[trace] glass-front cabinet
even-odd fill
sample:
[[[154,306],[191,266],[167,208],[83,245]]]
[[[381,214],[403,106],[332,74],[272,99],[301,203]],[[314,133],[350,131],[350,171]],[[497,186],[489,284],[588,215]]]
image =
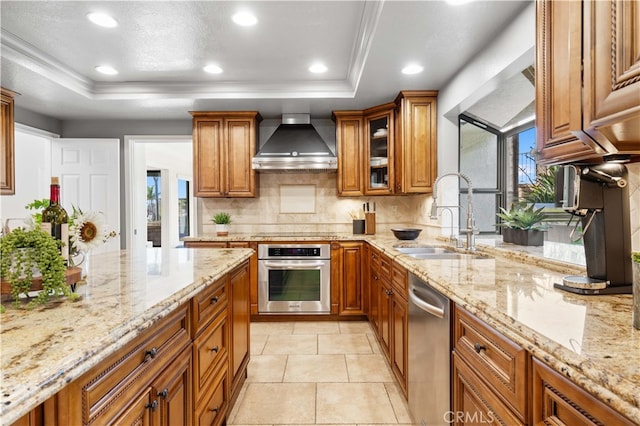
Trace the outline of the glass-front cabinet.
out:
[[[393,192],[394,172],[393,162],[394,142],[394,127],[395,103],[388,103],[365,111],[365,189],[365,193],[373,195],[391,194]]]

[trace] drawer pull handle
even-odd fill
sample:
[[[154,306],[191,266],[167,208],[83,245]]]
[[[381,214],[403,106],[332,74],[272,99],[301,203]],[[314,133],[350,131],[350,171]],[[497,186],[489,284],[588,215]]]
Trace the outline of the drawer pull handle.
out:
[[[161,391],[158,392],[157,395],[158,396],[164,399],[166,399],[168,395],[168,388],[166,388]]]
[[[154,359],[157,355],[158,351],[156,347],[154,347],[145,352],[145,361],[147,361],[150,359]]]
[[[482,345],[479,343],[474,343],[473,348],[474,346],[474,349],[478,354],[482,351],[487,349],[486,346]]]
[[[215,347],[211,348],[211,351],[217,353],[219,351],[219,347],[217,344]]]
[[[145,405],[145,408],[149,408],[151,411],[155,411],[158,405],[158,401],[156,400],[154,400],[154,401]]]
[[[218,302],[219,298],[218,296],[215,296],[211,298],[211,304],[214,304]]]
[[[211,412],[218,413],[219,409],[219,407],[217,406],[215,407],[210,409]]]

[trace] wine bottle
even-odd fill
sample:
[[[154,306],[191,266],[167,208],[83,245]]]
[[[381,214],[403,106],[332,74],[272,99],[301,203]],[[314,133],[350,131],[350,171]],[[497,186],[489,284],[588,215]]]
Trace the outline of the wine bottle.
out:
[[[60,189],[58,177],[52,177],[50,188],[50,205],[42,211],[42,229],[50,233],[53,237],[61,242],[61,254],[67,265],[69,258],[69,243],[68,220],[68,215],[66,211],[60,204]]]

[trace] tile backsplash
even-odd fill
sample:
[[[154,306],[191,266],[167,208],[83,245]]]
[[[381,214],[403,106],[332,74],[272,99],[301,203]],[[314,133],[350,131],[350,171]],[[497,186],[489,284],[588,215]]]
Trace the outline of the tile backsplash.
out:
[[[231,233],[276,232],[288,231],[307,232],[326,230],[337,232],[351,232],[352,224],[349,212],[353,210],[362,209],[363,203],[369,202],[370,208],[376,205],[377,233],[388,232],[389,228],[396,226],[417,225],[423,228],[423,235],[439,235],[438,222],[429,220],[429,210],[432,199],[431,195],[358,197],[337,197],[337,174],[299,174],[260,174],[260,196],[255,198],[217,199],[202,198],[199,204],[199,235],[215,234],[215,226],[210,219],[216,212],[223,211],[230,212],[232,216]],[[633,250],[640,250],[640,163],[628,164],[629,176],[630,210],[632,245]],[[299,200],[283,199],[283,195],[288,198],[292,194],[298,194]],[[305,213],[291,213],[295,211],[305,211]]]

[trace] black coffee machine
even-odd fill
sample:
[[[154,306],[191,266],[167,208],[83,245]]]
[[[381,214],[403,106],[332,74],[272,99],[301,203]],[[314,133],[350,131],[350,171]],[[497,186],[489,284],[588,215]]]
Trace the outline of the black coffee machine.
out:
[[[578,230],[578,224],[583,225],[581,230],[584,246],[587,271],[587,276],[568,276],[563,278],[562,284],[556,283],[554,287],[575,293],[588,295],[611,294],[632,294],[632,274],[629,196],[627,185],[627,170],[624,165],[616,163],[604,163],[599,165],[581,166],[568,165],[560,168],[556,176],[556,203],[579,220],[572,235]]]

